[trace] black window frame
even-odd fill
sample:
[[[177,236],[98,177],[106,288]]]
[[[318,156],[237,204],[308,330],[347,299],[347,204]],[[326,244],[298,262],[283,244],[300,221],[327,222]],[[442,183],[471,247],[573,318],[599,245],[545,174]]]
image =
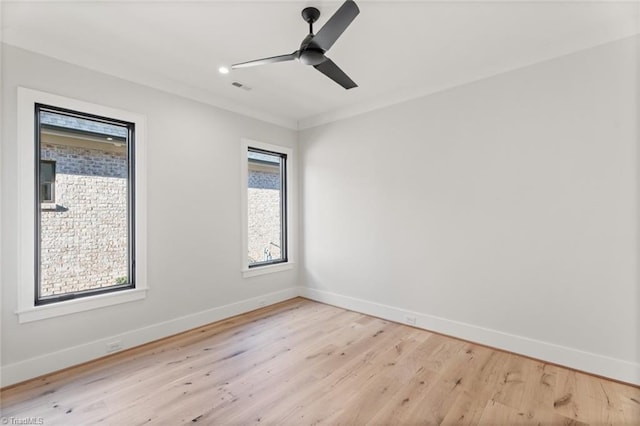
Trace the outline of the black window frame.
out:
[[[132,289],[136,289],[135,227],[135,123],[41,103],[34,103],[34,129],[35,157],[34,161],[35,167],[35,213],[34,247],[35,263],[34,284],[35,288],[34,295],[34,306],[40,306],[80,298]],[[40,167],[41,158],[41,131],[43,127],[40,121],[40,111],[45,111],[126,127],[128,133],[126,142],[127,152],[127,238],[128,282],[107,287],[83,290],[69,293],[49,296],[41,296],[41,222],[42,210],[41,206]]]
[[[249,269],[265,266],[286,263],[288,262],[288,234],[287,201],[287,161],[288,157],[286,153],[279,152],[262,149],[249,146],[247,149],[247,163],[252,162],[252,159],[248,158],[248,154],[251,152],[279,157],[281,159],[280,164],[280,217],[281,219],[280,240],[281,245],[280,250],[281,254],[280,259],[263,261],[251,263],[247,265]],[[247,177],[248,179],[249,166],[247,166]],[[258,159],[253,162],[260,163]],[[245,189],[248,190],[248,185]],[[249,238],[248,233],[246,238]]]

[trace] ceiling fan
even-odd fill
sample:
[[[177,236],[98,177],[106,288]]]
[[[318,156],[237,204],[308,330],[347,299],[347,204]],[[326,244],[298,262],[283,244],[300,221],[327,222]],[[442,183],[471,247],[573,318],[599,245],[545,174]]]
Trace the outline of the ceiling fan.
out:
[[[302,17],[309,25],[309,33],[302,42],[298,50],[290,54],[271,57],[231,65],[231,69],[237,69],[279,62],[290,61],[296,59],[306,65],[310,65],[346,89],[357,88],[357,84],[330,59],[325,54],[356,17],[359,13],[359,8],[353,0],[347,0],[314,36],[313,29],[313,23],[320,17],[320,11],[313,7],[307,7],[302,10]]]

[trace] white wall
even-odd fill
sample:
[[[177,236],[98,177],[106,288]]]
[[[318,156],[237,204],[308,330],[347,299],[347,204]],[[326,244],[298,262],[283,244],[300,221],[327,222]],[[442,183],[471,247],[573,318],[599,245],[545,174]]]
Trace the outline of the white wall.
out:
[[[416,317],[417,325],[622,380],[640,383],[640,291],[638,287],[638,92],[638,40],[630,38],[504,74],[388,108],[301,132],[300,138],[303,275],[311,297],[396,320]]]
[[[270,303],[297,295],[298,275],[297,269],[245,279],[241,278],[241,236],[240,140],[244,138],[291,147],[296,145],[296,132],[58,61],[4,44],[2,52],[2,161],[1,165],[2,247],[1,281],[2,285],[2,385],[11,383],[104,355],[106,342],[121,339],[125,348],[237,313],[256,308],[263,302]],[[148,273],[149,291],[146,300],[20,325],[15,314],[17,303],[17,199],[16,99],[18,86],[26,87],[143,114],[147,117],[148,213]]]

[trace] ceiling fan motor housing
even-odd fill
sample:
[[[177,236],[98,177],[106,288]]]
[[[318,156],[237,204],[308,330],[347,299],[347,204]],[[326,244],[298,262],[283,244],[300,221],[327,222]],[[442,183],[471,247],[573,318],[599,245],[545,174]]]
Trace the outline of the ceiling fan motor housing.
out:
[[[313,44],[312,40],[314,36],[313,31],[313,23],[320,17],[320,11],[314,7],[307,7],[303,9],[301,14],[303,18],[309,25],[309,33],[305,38],[301,44],[298,55],[299,61],[306,65],[317,65],[325,61],[324,50]]]
[[[300,62],[306,65],[318,65],[326,60],[324,53],[321,49],[311,48],[313,47],[309,47],[303,50],[300,50],[299,57]]]

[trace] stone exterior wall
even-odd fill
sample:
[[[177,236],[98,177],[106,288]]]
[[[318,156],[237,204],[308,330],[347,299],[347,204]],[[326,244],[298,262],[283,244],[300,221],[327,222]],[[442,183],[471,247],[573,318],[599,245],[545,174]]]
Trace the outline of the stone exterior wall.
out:
[[[85,143],[83,147],[42,142],[41,159],[56,161],[55,209],[43,208],[41,214],[41,295],[45,296],[111,286],[126,279],[128,274],[127,211],[127,164],[125,147],[118,148],[98,142]]]
[[[248,248],[249,264],[269,260],[269,254],[272,260],[281,258],[280,223],[280,172],[270,172],[250,169],[248,177],[248,225],[249,229]]]

